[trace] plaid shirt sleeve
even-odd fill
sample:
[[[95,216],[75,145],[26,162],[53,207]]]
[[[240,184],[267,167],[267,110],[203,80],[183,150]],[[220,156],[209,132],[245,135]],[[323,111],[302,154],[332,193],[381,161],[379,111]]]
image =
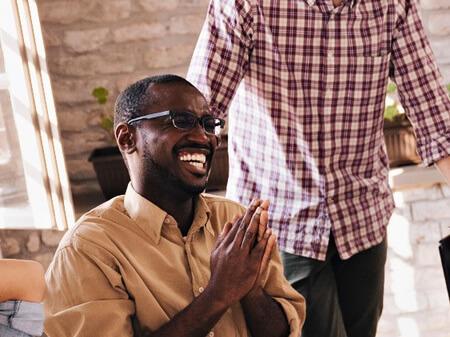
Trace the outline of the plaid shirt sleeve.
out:
[[[436,65],[432,51],[422,25],[415,0],[402,0],[397,8],[399,9],[397,24],[393,41],[391,61],[394,68],[393,81],[397,84],[401,103],[412,124],[415,131],[419,153],[425,165],[430,165],[450,155],[450,100],[442,83],[442,77]]]
[[[232,1],[214,0],[209,3],[208,13],[192,58],[187,77],[206,97],[216,115],[224,118],[238,86],[248,67],[253,42],[252,38],[254,30],[253,12],[256,8],[249,1],[243,0]]]

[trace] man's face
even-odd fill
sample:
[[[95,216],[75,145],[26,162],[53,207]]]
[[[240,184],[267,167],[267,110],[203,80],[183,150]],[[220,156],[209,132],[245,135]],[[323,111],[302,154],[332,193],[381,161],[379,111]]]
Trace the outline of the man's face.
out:
[[[139,152],[143,154],[143,173],[146,183],[150,183],[158,179],[159,186],[162,181],[167,188],[180,189],[188,193],[197,194],[205,189],[211,165],[211,159],[218,144],[216,136],[205,133],[202,127],[197,124],[192,130],[183,130],[175,128],[169,116],[165,116],[153,120],[141,121],[136,125],[137,135],[140,140],[138,146],[142,146]],[[209,114],[208,104],[199,91],[186,84],[155,84],[151,88],[157,99],[150,109],[145,110],[145,114],[169,110],[178,112],[185,111],[191,112],[199,117]]]

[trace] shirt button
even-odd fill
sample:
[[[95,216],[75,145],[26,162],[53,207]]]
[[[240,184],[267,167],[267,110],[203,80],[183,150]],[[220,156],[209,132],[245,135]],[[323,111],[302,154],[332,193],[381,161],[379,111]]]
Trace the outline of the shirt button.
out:
[[[205,290],[204,289],[203,287],[199,287],[198,291],[201,293]]]
[[[214,332],[212,331],[210,331],[207,336],[209,337],[213,337],[214,336]]]

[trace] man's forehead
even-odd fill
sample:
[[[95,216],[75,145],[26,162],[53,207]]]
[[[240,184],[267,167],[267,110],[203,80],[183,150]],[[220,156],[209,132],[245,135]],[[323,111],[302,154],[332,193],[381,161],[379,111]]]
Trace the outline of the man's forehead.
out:
[[[152,104],[176,105],[180,104],[189,105],[200,105],[204,108],[209,107],[203,95],[194,87],[187,83],[180,82],[160,83],[151,84],[148,88],[148,93],[151,98]]]

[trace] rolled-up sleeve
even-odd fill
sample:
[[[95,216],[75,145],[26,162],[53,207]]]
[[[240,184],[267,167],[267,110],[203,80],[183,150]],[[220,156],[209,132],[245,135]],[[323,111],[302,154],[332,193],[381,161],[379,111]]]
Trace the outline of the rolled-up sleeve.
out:
[[[269,264],[267,272],[263,280],[263,287],[266,293],[279,303],[282,307],[290,327],[290,332],[289,337],[297,337],[300,335],[301,329],[305,320],[305,314],[306,308],[304,299],[289,283],[284,276],[283,269],[279,252],[277,248],[275,248],[272,254],[271,260]]]
[[[48,292],[45,304],[47,319],[45,323],[45,332],[48,337],[84,337],[88,336],[105,337],[122,337],[133,336],[133,332],[131,318],[135,311],[134,304],[125,290],[121,277],[113,260],[104,249],[81,239],[76,239],[73,244],[58,250],[47,272],[46,277]]]
[[[398,87],[400,99],[405,111],[413,126],[416,136],[419,154],[425,165],[430,165],[450,155],[450,100],[443,84],[443,80],[435,62],[433,54],[418,13],[416,0],[402,0],[397,7],[398,13],[396,32],[393,37],[392,54],[391,59],[394,71],[392,78]]]

